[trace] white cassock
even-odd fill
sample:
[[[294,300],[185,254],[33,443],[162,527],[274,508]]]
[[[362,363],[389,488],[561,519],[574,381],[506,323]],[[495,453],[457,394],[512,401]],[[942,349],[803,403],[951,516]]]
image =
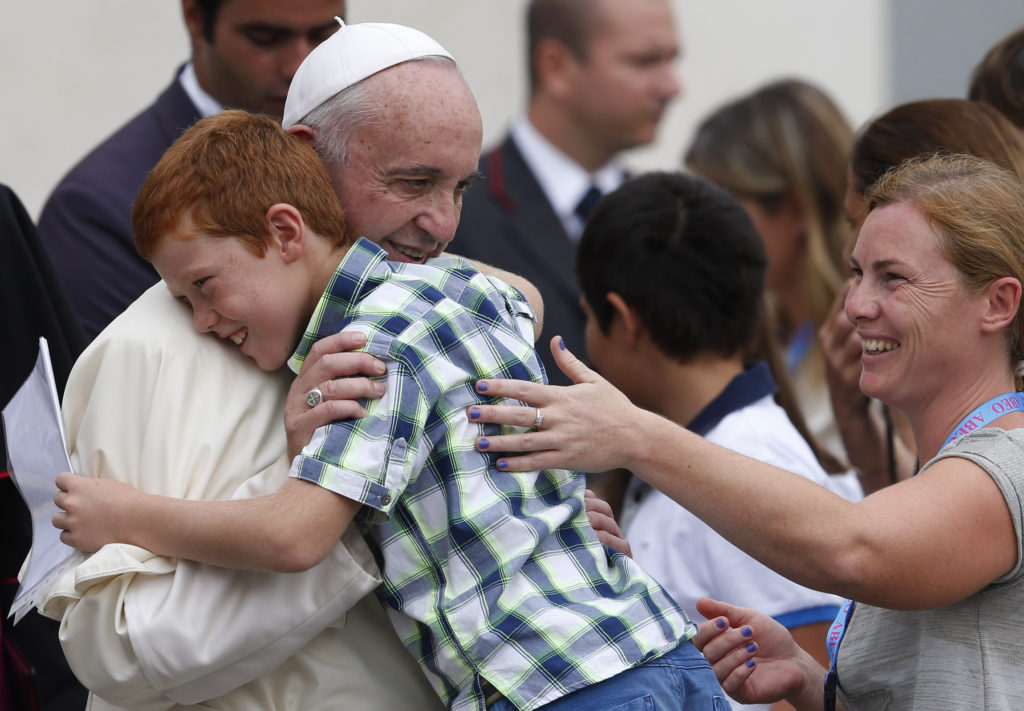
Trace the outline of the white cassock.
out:
[[[158,556],[132,545],[110,544],[61,577],[46,597],[43,613],[61,621],[60,640],[73,671],[90,691],[89,710],[236,709],[240,710],[441,709],[441,705],[415,661],[401,645],[371,590],[381,581],[371,553],[357,533],[349,529],[327,559],[303,574],[282,574],[231,570]],[[288,466],[282,411],[291,377],[287,371],[265,374],[231,344],[194,331],[190,309],[173,298],[162,282],[152,287],[96,338],[73,367],[63,399],[63,418],[73,467],[77,473],[118,479],[148,492],[189,499],[247,497],[276,490],[286,481]]]

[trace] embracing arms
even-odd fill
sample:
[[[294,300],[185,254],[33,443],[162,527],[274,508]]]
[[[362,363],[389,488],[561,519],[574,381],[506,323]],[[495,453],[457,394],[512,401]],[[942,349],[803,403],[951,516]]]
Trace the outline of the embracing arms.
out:
[[[544,430],[481,439],[479,449],[521,453],[498,460],[498,467],[513,471],[557,466],[599,472],[616,467],[627,468],[684,506],[740,548],[783,575],[803,585],[880,606],[902,609],[922,609],[944,605],[967,597],[1014,567],[1017,544],[1010,515],[999,487],[979,466],[960,458],[943,459],[915,478],[881,490],[855,505],[800,477],[717,446],[656,415],[633,406],[626,397],[572,356],[555,338],[551,346],[562,369],[578,384],[567,388],[508,380],[481,380],[480,388],[485,394],[518,399],[543,409]],[[530,427],[536,415],[533,407],[477,406],[468,414],[473,420]],[[959,570],[957,577],[945,574],[949,569]]]

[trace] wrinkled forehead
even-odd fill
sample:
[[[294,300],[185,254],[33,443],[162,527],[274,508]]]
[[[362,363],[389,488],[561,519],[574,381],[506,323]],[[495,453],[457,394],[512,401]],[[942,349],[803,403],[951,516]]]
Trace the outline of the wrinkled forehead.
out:
[[[945,244],[942,235],[936,226],[930,222],[922,211],[911,202],[896,202],[875,207],[868,212],[859,230],[852,252],[852,257],[864,267],[865,260],[886,259],[899,259],[903,261],[912,261],[927,257],[948,261],[944,251]]]
[[[443,111],[466,119],[479,118],[479,109],[469,86],[453,62],[443,58],[426,58],[399,64],[388,68],[367,79],[367,87],[369,94],[385,113],[398,114],[421,115],[433,110]]]

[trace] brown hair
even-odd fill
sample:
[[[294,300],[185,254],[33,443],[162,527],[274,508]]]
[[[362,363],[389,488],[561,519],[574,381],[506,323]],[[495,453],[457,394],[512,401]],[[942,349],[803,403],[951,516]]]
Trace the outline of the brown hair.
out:
[[[961,99],[937,99],[912,102],[900,105],[867,124],[855,140],[850,160],[853,190],[860,195],[889,169],[915,156],[940,152],[968,154],[987,159],[1024,177],[1024,144],[1012,123],[990,105]]]
[[[239,110],[230,110],[199,121],[173,143],[147,177],[136,199],[132,214],[132,223],[138,252],[148,261],[160,239],[178,226],[185,215],[189,216],[197,230],[210,235],[235,237],[253,252],[261,256],[265,254],[269,232],[265,220],[267,210],[276,203],[287,203],[299,210],[306,225],[336,246],[351,242],[342,210],[325,169],[313,149],[283,131],[278,123],[268,117]]]
[[[980,293],[997,279],[1010,276],[1024,284],[1024,185],[1019,177],[987,160],[972,155],[954,154],[938,154],[914,159],[885,174],[866,194],[869,211],[892,203],[906,203],[916,208],[937,231],[943,254],[958,271],[967,289],[974,294]],[[1024,359],[1024,310],[1019,309],[1007,335],[1011,363]]]
[[[601,3],[593,0],[534,0],[528,5],[526,22],[528,70],[531,90],[536,90],[539,80],[534,62],[537,48],[545,40],[554,40],[564,45],[574,57],[580,61],[586,61],[588,53],[589,40],[600,20]]]
[[[826,94],[810,84],[796,80],[785,80],[772,83],[720,109],[703,121],[685,157],[687,167],[738,197],[756,201],[769,211],[777,210],[783,198],[791,195],[796,199],[806,222],[805,291],[816,326],[824,321],[834,298],[844,283],[846,272],[843,251],[850,234],[843,213],[843,202],[846,186],[845,164],[853,138],[853,130],[838,107]]]
[[[992,47],[973,71],[968,95],[970,99],[984,102],[993,106],[1019,127],[1024,129],[1024,27],[1021,27]]]

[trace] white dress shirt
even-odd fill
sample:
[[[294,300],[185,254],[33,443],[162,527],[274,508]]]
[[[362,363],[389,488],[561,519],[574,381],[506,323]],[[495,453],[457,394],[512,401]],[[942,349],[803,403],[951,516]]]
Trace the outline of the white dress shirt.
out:
[[[520,116],[511,126],[511,136],[517,147],[572,241],[577,242],[583,230],[584,222],[575,214],[576,207],[592,185],[597,187],[604,196],[619,187],[625,179],[625,171],[618,161],[612,160],[593,173],[588,172],[538,132],[525,116]]]

